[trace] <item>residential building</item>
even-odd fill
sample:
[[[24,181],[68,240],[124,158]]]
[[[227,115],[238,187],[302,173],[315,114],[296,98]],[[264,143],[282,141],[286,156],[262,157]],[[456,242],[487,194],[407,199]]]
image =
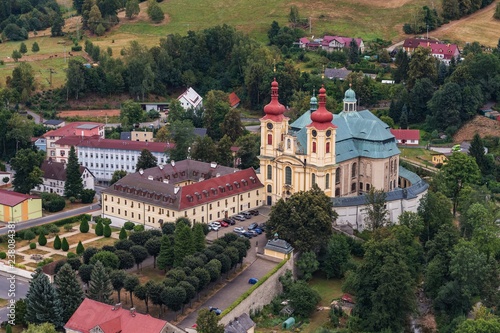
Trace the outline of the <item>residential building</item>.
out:
[[[264,248],[264,255],[281,260],[288,258],[294,250],[292,246],[286,241],[282,239],[279,239],[277,234],[275,234],[274,238],[268,240]]]
[[[154,333],[181,332],[181,330],[173,325],[163,320],[148,315],[144,315],[136,312],[135,307],[128,310],[122,308],[121,303],[114,305],[105,304],[85,297],[83,301],[64,327],[66,333],[135,333],[139,332]]]
[[[460,57],[460,50],[456,44],[444,43],[435,40],[429,39],[408,38],[404,41],[403,45],[403,49],[410,54],[414,52],[417,47],[422,47],[430,49],[432,56],[438,59],[442,62],[448,65],[453,57],[458,61]]]
[[[47,158],[51,157],[54,161],[66,163],[68,155],[69,148],[56,150],[56,141],[62,138],[70,136],[88,137],[95,136],[102,138],[104,138],[105,133],[104,128],[104,124],[100,123],[86,122],[75,122],[48,132],[43,135],[46,140],[47,154]]]
[[[0,189],[0,221],[5,222],[21,222],[42,217],[42,202],[41,198],[37,196],[24,194]]]
[[[390,131],[394,136],[397,141],[398,144],[408,145],[412,146],[419,145],[420,141],[420,132],[419,130],[407,129],[390,129]]]
[[[46,139],[44,137],[40,137],[38,138],[34,137],[33,139],[32,137],[32,143],[37,149],[42,151],[46,151],[47,147]]]
[[[263,186],[252,168],[241,170],[219,165],[215,163],[207,163],[188,159],[152,168],[129,174],[102,192],[102,216],[112,219],[115,224],[119,224],[130,221],[152,227],[160,227],[165,222],[172,222],[181,217],[187,217],[193,222],[206,223],[245,211],[262,205]]]
[[[81,139],[77,137],[66,137],[56,142],[57,146],[66,147],[74,145],[76,149],[79,163],[88,168],[91,173],[95,176],[96,181],[100,184],[107,184],[111,179],[114,172],[118,170],[123,170],[129,172],[135,172],[138,159],[143,149],[148,149],[157,160],[159,166],[167,162],[169,158],[169,150],[174,148],[175,144],[158,142],[146,142],[123,140],[103,139],[96,137],[85,137]]]
[[[153,110],[159,112],[166,112],[169,108],[170,103],[168,102],[141,102],[140,104],[142,109],[147,112]]]
[[[451,153],[447,153],[432,151],[431,154],[431,160],[434,165],[435,166],[439,164],[443,165],[444,164],[445,164],[447,160],[449,155],[451,155]]]
[[[350,47],[350,43],[352,42],[353,38],[349,37],[335,36],[324,35],[323,38],[314,39],[314,35],[311,40],[306,37],[300,38],[297,44],[301,48],[312,50],[322,49],[328,52],[339,51]],[[364,43],[361,38],[354,38],[360,53],[363,53],[365,49]]]
[[[129,133],[128,140],[134,141],[147,142],[153,142],[154,140],[153,133],[152,131],[148,131],[142,130],[144,131],[139,131],[123,132],[120,134]],[[128,139],[126,137],[121,135],[119,139],[126,140]]]
[[[352,71],[345,68],[338,68],[340,69],[334,68],[325,68],[324,72],[324,76],[329,79],[337,79],[343,81],[347,79],[347,77]]]
[[[237,317],[226,325],[224,329],[224,333],[254,333],[256,324],[253,321],[247,313],[243,313],[243,314]]]
[[[188,89],[177,98],[184,109],[187,110],[190,108],[202,108],[203,106],[203,98],[191,87],[188,88]]]
[[[65,126],[66,124],[64,120],[55,119],[51,119],[43,122],[43,125],[47,127],[47,128],[54,129],[60,128]]]
[[[229,96],[229,103],[231,108],[235,108],[238,107],[241,101],[239,97],[237,96],[235,92],[231,92]]]
[[[43,183],[35,187],[34,191],[41,192],[56,193],[62,196],[65,192],[66,172],[66,163],[55,162],[50,159],[44,161],[41,166],[41,170],[44,172],[42,177]],[[94,175],[84,166],[80,166],[80,171],[84,190],[85,189],[89,189],[94,190]]]
[[[343,102],[343,110],[339,115],[334,115],[326,109],[326,91],[323,87],[319,91],[319,103],[316,97],[311,98],[310,109],[292,123],[284,116],[285,108],[278,100],[278,82],[273,81],[271,91],[271,102],[263,108],[265,115],[261,120],[260,178],[265,188],[264,201],[266,205],[274,205],[278,200],[288,198],[296,192],[310,190],[315,183],[332,199],[334,207],[338,214],[337,224],[348,224],[359,230],[366,228],[364,218],[366,214],[366,194],[372,187],[387,192],[387,206],[390,221],[395,222],[404,210],[416,211],[420,198],[426,193],[428,185],[416,175],[399,166],[399,150],[395,139],[388,126],[368,110],[357,110],[357,101],[355,92],[351,89],[346,90]]]

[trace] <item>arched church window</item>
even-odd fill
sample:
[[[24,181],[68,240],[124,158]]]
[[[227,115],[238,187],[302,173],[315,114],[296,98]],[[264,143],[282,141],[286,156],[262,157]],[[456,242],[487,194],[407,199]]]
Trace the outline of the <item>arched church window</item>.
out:
[[[290,185],[292,184],[292,172],[291,168],[287,166],[285,169],[285,184]]]
[[[339,168],[337,168],[335,174],[335,183],[338,184],[340,183],[341,179],[341,169]]]
[[[272,179],[272,167],[273,166],[269,165],[267,167],[267,179],[270,180]]]
[[[330,188],[330,175],[331,174],[327,173],[325,179],[325,188],[328,189]]]
[[[313,172],[312,177],[312,185],[316,184],[316,176]]]
[[[357,173],[357,163],[353,163],[352,166],[351,170],[351,174],[352,178],[355,178]]]
[[[355,192],[356,190],[356,183],[353,182],[351,185],[351,192]]]
[[[272,145],[273,137],[272,139],[272,134],[268,134],[267,139],[268,142],[267,143],[268,145]]]
[[[289,139],[287,139],[287,149],[291,149],[291,140]]]
[[[315,153],[316,153],[316,146],[317,148],[316,142],[313,142],[312,145],[312,152]]]
[[[267,185],[267,193],[272,193],[272,185]]]
[[[326,153],[330,153],[330,142],[326,142],[326,150],[325,148],[326,152]]]

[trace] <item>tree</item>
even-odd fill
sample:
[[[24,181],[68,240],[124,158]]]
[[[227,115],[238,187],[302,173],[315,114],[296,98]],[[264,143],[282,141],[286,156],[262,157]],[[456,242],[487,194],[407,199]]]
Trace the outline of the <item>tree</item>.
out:
[[[61,249],[64,251],[68,251],[69,249],[69,244],[66,238],[67,237],[63,237],[61,244]]]
[[[96,265],[97,261],[99,261],[104,267],[112,269],[118,269],[119,265],[119,259],[117,255],[110,251],[102,250],[94,254],[90,260],[90,264],[95,265]]]
[[[482,332],[495,333],[500,333],[500,321],[496,318],[491,318],[487,319],[479,318],[481,319],[469,320],[465,320],[459,324],[455,333],[478,333]],[[500,10],[498,10],[499,6],[497,4],[497,12],[499,12],[498,19],[500,19]]]
[[[164,304],[171,310],[175,312],[180,310],[185,301],[186,297],[186,292],[180,285],[175,287],[167,287],[162,293],[161,297]]]
[[[300,272],[304,280],[307,281],[311,279],[313,274],[313,273],[317,271],[319,267],[319,263],[318,261],[315,253],[311,251],[307,251],[309,252],[304,252],[297,261],[296,265]]]
[[[158,255],[159,255],[161,250],[162,240],[160,237],[151,237],[144,245],[144,246],[149,254],[149,255],[153,256],[153,260],[154,266],[152,267],[156,268],[156,259]]]
[[[105,268],[101,262],[97,261],[93,267],[90,279],[90,283],[88,291],[88,297],[96,301],[108,304],[112,304],[112,300],[113,288],[110,278]]]
[[[300,280],[294,283],[293,283],[290,289],[286,294],[289,300],[290,305],[295,311],[293,312],[297,315],[305,317],[309,317],[316,308],[317,305],[321,298],[317,291],[313,290],[306,282]]]
[[[146,249],[142,246],[138,245],[135,245],[130,248],[130,252],[134,258],[135,262],[137,266],[137,270],[139,270],[139,265],[148,257],[148,253]]]
[[[21,52],[17,50],[13,50],[12,55],[11,53],[11,57],[15,60],[13,61],[18,62],[19,59],[22,58],[22,54]]]
[[[133,124],[140,123],[144,118],[144,112],[141,107],[140,104],[130,100],[129,100],[122,103],[120,111],[120,119],[122,128],[127,129],[132,129]]]
[[[194,126],[190,120],[185,120],[181,121],[174,121],[170,126],[170,130],[172,134],[171,139],[176,143],[174,148],[170,150],[170,160],[178,161],[186,159],[191,146],[194,140],[194,133],[193,135]]]
[[[120,240],[126,240],[128,236],[126,231],[124,227],[123,226],[120,230],[119,237]]]
[[[7,133],[6,138],[8,139],[15,140],[16,144],[16,152],[18,151],[19,145],[23,146],[27,146],[29,142],[29,137],[34,135],[34,125],[32,121],[21,115],[15,112],[7,122]],[[31,91],[30,88],[29,83],[21,83],[22,80],[19,80],[19,85],[24,87],[22,91]],[[10,84],[13,85],[12,81],[16,78],[14,76]],[[17,68],[13,71],[17,73]],[[20,67],[24,64],[22,64],[18,67]],[[22,96],[24,94],[21,92]]]
[[[127,172],[123,170],[116,170],[113,174],[112,178],[110,182],[110,186],[111,185],[115,183],[119,180],[127,175]]]
[[[452,199],[453,207],[453,214],[455,217],[460,193],[464,186],[468,184],[474,184],[478,182],[480,178],[480,171],[474,157],[464,154],[455,152],[450,157],[449,155],[448,162],[440,169],[441,183],[437,185],[442,188],[442,192]]]
[[[35,41],[32,45],[31,51],[34,53],[40,52],[39,51],[40,49],[38,43],[36,42]]]
[[[52,37],[63,36],[64,34],[62,29],[64,25],[65,22],[61,15],[60,14],[56,16],[51,27],[51,35]]]
[[[386,225],[389,221],[387,217],[388,211],[385,207],[386,203],[386,193],[382,190],[377,190],[373,187],[371,187],[369,192],[366,196],[367,206],[367,214],[365,220],[365,222],[373,231]]]
[[[35,324],[29,324],[27,329],[23,330],[22,333],[57,333],[57,331],[54,325],[50,323],[42,323],[37,325]]]
[[[162,10],[155,0],[150,0],[148,3],[148,7],[147,12],[149,19],[154,23],[158,23],[162,22],[165,16]]]
[[[475,133],[472,140],[469,150],[469,155],[473,157],[474,157],[475,160],[479,168],[482,172],[484,175],[485,168],[487,163],[485,154],[485,150],[483,142],[479,134]]]
[[[437,70],[435,64],[435,59],[431,53],[430,48],[417,47],[411,56],[411,60],[409,61],[408,74],[408,88],[412,89],[415,84],[416,80],[420,79],[427,78],[434,82],[437,76]]]
[[[42,177],[43,173],[40,167],[44,158],[44,151],[34,151],[30,149],[20,149],[10,161],[12,169],[14,170],[16,175],[12,183],[16,192],[28,194],[35,186],[42,184]]]
[[[81,255],[83,254],[85,250],[83,245],[80,240],[76,248],[76,251],[77,255]]]
[[[99,250],[93,247],[86,248],[83,254],[83,261],[85,264],[89,264],[90,261],[93,256],[99,252]]]
[[[104,230],[104,228],[102,223],[99,219],[96,224],[95,231],[96,236],[103,236]]]
[[[84,298],[84,294],[75,272],[69,264],[64,264],[56,275],[55,277],[55,281],[57,293],[61,304],[62,312],[62,319],[64,323],[68,321],[80,305]]]
[[[59,237],[59,235],[56,235],[53,245],[54,249],[59,250],[60,250],[62,245],[61,241]]]
[[[134,15],[138,15],[140,13],[140,9],[139,5],[138,0],[127,0],[126,5],[125,14],[126,18],[131,19]]]
[[[196,328],[199,333],[224,333],[224,325],[219,323],[219,319],[217,315],[213,312],[205,308],[198,311],[198,316],[196,322]]]
[[[211,278],[209,271],[206,268],[198,267],[193,270],[192,274],[197,277],[199,281],[198,290],[199,291],[203,290],[210,282]]]
[[[355,38],[352,38],[350,44],[349,42],[348,55],[349,63],[351,64],[355,64],[359,62],[360,58],[360,51],[357,42]]]
[[[217,155],[216,146],[212,139],[208,136],[199,136],[195,138],[193,143],[191,153],[190,155],[191,159],[206,162],[212,162]]]
[[[424,227],[420,239],[424,243],[433,239],[441,226],[446,225],[451,225],[453,220],[452,211],[452,205],[449,199],[440,192],[435,192],[429,191],[421,200],[418,209],[418,214],[423,220]]]
[[[204,100],[204,104],[203,123],[207,130],[207,135],[211,137],[213,140],[217,141],[221,139],[224,133],[222,133],[221,128],[225,118],[231,109],[228,100],[228,96],[225,92],[218,90],[210,90],[206,95]]]
[[[163,291],[165,290],[165,286],[161,283],[157,283],[153,281],[148,281],[145,285],[145,286],[147,290],[148,297],[154,305],[159,305],[160,307],[159,316],[160,314],[161,316],[162,312],[163,301],[161,296]]]
[[[42,271],[39,267],[35,272],[31,281],[30,282],[30,286],[26,296],[26,308],[25,321],[34,324],[51,323],[58,327],[62,327],[64,323],[62,318],[63,314],[63,310],[61,306],[60,299],[54,287],[50,282],[47,276]]]
[[[221,165],[233,167],[234,165],[233,161],[233,157],[231,149],[232,143],[231,139],[226,135],[224,135],[222,139],[219,141],[217,145],[216,162]]]
[[[81,221],[79,229],[81,233],[88,233],[89,229],[89,224],[87,220],[86,219],[82,219],[82,221]]]
[[[290,8],[290,12],[288,16],[288,20],[295,29],[296,25],[300,23],[301,19],[299,13],[298,7],[296,6],[291,6]]]
[[[71,146],[68,157],[68,161],[65,169],[66,175],[66,179],[64,187],[64,194],[66,198],[74,197],[79,199],[83,190],[83,180],[81,176],[80,168],[80,164],[78,162],[78,158],[74,146]]]
[[[228,135],[230,139],[234,142],[240,137],[244,135],[246,131],[241,121],[241,115],[238,109],[233,108],[228,111],[224,117],[224,121],[220,124],[222,136]]]
[[[144,285],[140,285],[140,284],[136,286],[134,290],[134,294],[136,297],[137,298],[144,301],[146,308],[146,313],[149,313],[149,296],[147,292],[147,287]]]
[[[112,231],[110,226],[108,225],[110,224],[106,224],[104,227],[103,232],[103,236],[107,238],[109,238],[111,235]]]
[[[494,15],[493,16],[496,20],[500,20],[500,4],[498,3],[497,3]]]
[[[195,250],[193,242],[193,237],[191,228],[186,225],[182,223],[176,225],[174,237],[175,237],[174,248],[174,264],[173,262],[174,267],[179,267],[182,263],[183,258],[188,255],[193,254]]]
[[[74,95],[75,99],[78,99],[80,92],[85,90],[85,70],[83,66],[82,62],[76,59],[70,59],[68,63],[68,68],[66,72],[66,81],[67,97],[70,93]]]
[[[141,169],[145,170],[149,168],[156,167],[158,162],[156,157],[152,155],[152,154],[149,150],[145,149],[144,148],[141,152],[140,156],[138,158],[136,166],[136,171],[138,171]]]
[[[202,252],[205,247],[205,235],[203,229],[203,225],[199,223],[195,223],[193,227],[193,241],[194,247],[196,252]]]
[[[99,8],[95,3],[91,8],[91,9],[88,15],[88,26],[89,30],[93,33],[96,33],[97,28],[99,24],[101,24],[103,18],[101,12]]]
[[[113,289],[117,292],[118,298],[118,303],[122,302],[121,301],[121,290],[124,288],[127,275],[124,270],[112,270],[110,274],[110,278]]]
[[[40,233],[38,239],[38,241],[39,245],[44,246],[47,244],[47,240],[44,234],[42,233]]]
[[[140,282],[139,281],[138,277],[135,275],[128,274],[125,278],[124,281],[124,286],[125,290],[129,292],[131,304],[132,307],[134,307],[133,300],[133,293]]]
[[[348,263],[350,258],[350,252],[349,245],[346,239],[346,237],[340,234],[333,234],[328,243],[325,258],[324,258],[322,270],[326,273],[327,278],[342,278],[347,268]]]
[[[21,52],[23,55],[27,53],[28,49],[27,51],[27,47],[25,43],[23,42],[21,42],[19,52]]]
[[[237,166],[242,169],[253,167],[255,168],[258,167],[259,163],[258,157],[260,148],[260,136],[253,133],[250,133],[239,138],[235,144],[235,146],[240,147],[237,156],[241,159],[241,163]]]
[[[174,250],[172,242],[167,234],[162,236],[160,251],[158,257],[158,268],[163,270],[166,271],[166,268],[171,266],[173,265],[174,257]]]

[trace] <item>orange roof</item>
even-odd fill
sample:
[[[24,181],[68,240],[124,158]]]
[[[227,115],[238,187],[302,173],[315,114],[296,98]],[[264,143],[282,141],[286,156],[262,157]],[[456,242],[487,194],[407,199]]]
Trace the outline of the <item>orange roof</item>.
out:
[[[85,333],[90,333],[90,330],[98,326],[104,333],[132,333],[143,332],[152,333],[161,332],[163,328],[167,325],[167,322],[150,316],[137,313],[132,314],[131,311],[120,308],[113,310],[113,306],[85,298],[76,311],[63,328]]]
[[[397,140],[420,140],[420,131],[418,130],[404,129],[390,129],[390,132],[394,135]]]
[[[240,98],[235,94],[237,93],[233,92],[229,95],[229,103],[231,107],[234,107],[240,103]]]

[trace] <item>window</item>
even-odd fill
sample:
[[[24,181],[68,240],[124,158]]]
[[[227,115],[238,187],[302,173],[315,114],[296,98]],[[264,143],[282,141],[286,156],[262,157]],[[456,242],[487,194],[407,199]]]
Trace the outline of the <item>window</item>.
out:
[[[287,149],[291,149],[291,140],[289,139],[287,139]]]
[[[326,145],[326,153],[330,153],[330,142],[327,142]]]
[[[316,176],[313,172],[312,177],[312,185],[316,184]]]
[[[292,181],[292,172],[291,168],[287,166],[285,169],[285,184],[290,185],[291,185]]]
[[[341,179],[341,169],[339,168],[337,168],[335,174],[335,183],[338,184],[340,183]]]
[[[340,195],[340,188],[336,188],[335,193],[335,197],[339,197]]]
[[[267,193],[272,193],[272,185],[267,185]]]
[[[363,184],[361,181],[359,187],[360,191],[363,191]]]
[[[317,146],[316,142],[313,142],[312,145],[312,152],[315,153],[316,153]]]
[[[325,179],[325,188],[328,189],[330,188],[330,184],[329,186],[330,180],[330,175],[331,174],[327,173]]]
[[[357,163],[353,163],[352,166],[351,170],[351,174],[352,178],[355,178],[357,173],[356,170],[357,172]]]
[[[267,167],[267,179],[270,180],[272,179],[272,167],[273,166],[269,165]]]
[[[267,140],[268,142],[267,143],[268,145],[272,145],[272,134],[268,134]]]
[[[356,183],[352,183],[351,186],[351,192],[355,192],[356,190]]]

